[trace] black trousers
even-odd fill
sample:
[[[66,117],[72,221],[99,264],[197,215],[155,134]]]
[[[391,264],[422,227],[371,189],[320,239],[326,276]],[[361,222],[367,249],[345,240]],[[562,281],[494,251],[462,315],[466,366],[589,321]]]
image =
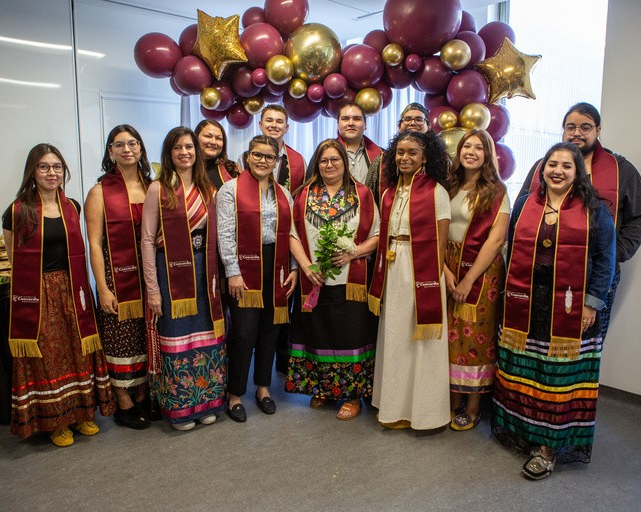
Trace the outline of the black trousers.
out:
[[[269,386],[271,382],[272,369],[276,347],[281,326],[274,323],[273,289],[274,245],[263,245],[263,308],[242,308],[238,306],[238,301],[230,296],[229,301],[229,309],[231,316],[231,329],[227,339],[228,361],[228,393],[238,396],[243,396],[246,392],[251,360],[254,354],[254,384],[258,386]]]

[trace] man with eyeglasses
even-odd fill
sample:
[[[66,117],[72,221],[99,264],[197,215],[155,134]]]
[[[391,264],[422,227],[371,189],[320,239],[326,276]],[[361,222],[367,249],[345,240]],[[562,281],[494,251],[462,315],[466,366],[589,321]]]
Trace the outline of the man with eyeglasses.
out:
[[[415,131],[425,133],[431,131],[428,111],[423,105],[414,102],[407,105],[402,112],[398,124],[398,132],[407,131]],[[380,187],[379,185],[383,180],[381,174],[383,170],[381,164],[385,153],[381,153],[370,165],[364,184],[372,190],[377,205],[380,205],[380,198],[386,187]]]
[[[606,302],[606,307],[601,313],[602,336],[605,340],[609,324],[612,304],[620,278],[620,263],[627,261],[635,254],[641,243],[641,177],[635,167],[623,157],[602,146],[598,139],[601,129],[601,118],[597,109],[591,104],[583,102],[572,106],[563,118],[563,141],[575,144],[583,155],[587,171],[597,192],[612,215],[615,222],[617,235],[616,250],[616,266],[615,275]],[[519,193],[519,197],[538,190],[540,159],[532,167]]]
[[[305,179],[306,163],[302,155],[284,143],[284,137],[289,128],[287,112],[281,105],[271,104],[264,107],[261,113],[261,117],[259,123],[259,128],[262,134],[274,138],[277,142],[280,149],[278,157],[278,161],[274,169],[274,178],[276,182],[288,189],[292,195],[296,189],[300,187]],[[244,152],[238,160],[238,164],[241,169],[247,170],[247,152]]]

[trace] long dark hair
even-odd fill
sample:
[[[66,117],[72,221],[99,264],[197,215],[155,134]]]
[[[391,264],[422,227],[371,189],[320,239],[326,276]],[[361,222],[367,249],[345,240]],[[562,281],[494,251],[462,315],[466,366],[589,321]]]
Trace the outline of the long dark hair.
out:
[[[139,171],[143,184],[147,187],[151,181],[151,168],[144,143],[138,131],[130,125],[126,124],[122,124],[114,127],[110,132],[106,140],[105,149],[102,161],[102,170],[105,175],[111,173],[115,172],[116,164],[110,157],[109,150],[116,136],[121,133],[126,132],[130,133],[140,144],[141,155],[138,163],[139,167]],[[103,178],[101,176],[98,181]]]
[[[177,200],[174,189],[175,178],[176,170],[172,158],[172,150],[174,146],[181,137],[186,135],[190,136],[195,148],[195,161],[192,170],[192,178],[195,185],[199,191],[205,204],[208,204],[212,197],[212,186],[206,173],[195,133],[190,129],[182,126],[173,128],[167,135],[164,140],[161,155],[161,170],[157,180],[165,192],[166,196],[165,206],[170,209],[176,208],[177,204]]]
[[[464,135],[458,144],[455,158],[448,179],[450,186],[450,198],[456,196],[462,186],[465,175],[465,169],[461,163],[460,157],[462,149],[466,141],[473,136],[477,136],[481,141],[484,153],[484,161],[479,170],[479,176],[475,183],[474,189],[470,190],[468,194],[468,203],[471,210],[482,212],[490,208],[498,192],[505,190],[505,186],[502,182],[498,173],[498,165],[493,139],[486,130],[471,130]]]
[[[331,148],[335,149],[338,153],[344,165],[344,171],[343,180],[341,185],[346,194],[350,192],[353,187],[353,179],[350,174],[349,169],[349,165],[347,153],[344,146],[335,139],[331,138],[323,141],[316,148],[311,160],[310,165],[312,172],[311,176],[294,192],[294,196],[306,186],[316,183],[323,183],[319,168],[319,161],[323,153],[327,150]]]
[[[231,177],[235,177],[239,174],[236,163],[229,159],[227,153],[227,138],[226,133],[222,125],[218,121],[212,120],[204,119],[199,122],[194,131],[197,139],[204,128],[210,125],[216,127],[221,131],[223,142],[221,150],[218,156],[213,159],[215,164],[222,164],[230,175]],[[201,147],[198,144],[199,152]],[[203,160],[204,158],[204,152],[203,154]]]
[[[405,131],[397,134],[390,142],[389,148],[384,154],[385,176],[388,183],[392,186],[396,186],[399,178],[399,173],[396,163],[396,154],[398,143],[405,140],[410,140],[416,142],[421,148],[426,159],[423,172],[447,189],[450,189],[447,180],[449,165],[449,159],[445,151],[444,145],[438,137],[432,132],[423,133],[414,131]]]

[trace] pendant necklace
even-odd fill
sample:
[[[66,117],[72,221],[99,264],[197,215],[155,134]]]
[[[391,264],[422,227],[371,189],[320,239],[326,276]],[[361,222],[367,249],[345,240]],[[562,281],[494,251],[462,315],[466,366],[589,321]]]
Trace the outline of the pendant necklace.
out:
[[[543,247],[548,248],[552,247],[552,241],[550,235],[555,231],[552,229],[546,229],[546,237],[542,243]],[[554,220],[556,221],[552,224],[548,224],[544,221],[545,226],[554,226],[556,223],[557,218],[558,220],[558,214],[559,210],[554,208],[548,204],[545,205],[552,211],[547,211],[544,215],[552,214],[557,216]]]

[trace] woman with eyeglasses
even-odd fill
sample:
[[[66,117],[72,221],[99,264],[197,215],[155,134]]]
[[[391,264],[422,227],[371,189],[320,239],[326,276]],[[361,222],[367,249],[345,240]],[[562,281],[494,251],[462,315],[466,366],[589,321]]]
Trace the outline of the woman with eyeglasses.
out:
[[[148,305],[152,315],[151,322],[157,326],[157,335],[150,336],[151,346],[148,350],[149,366],[154,394],[159,400],[161,415],[175,430],[185,431],[193,429],[197,422],[208,426],[217,420],[216,412],[224,410],[226,369],[225,328],[221,305],[217,265],[216,220],[214,203],[215,192],[206,174],[195,135],[188,127],[176,127],[167,134],[162,146],[160,175],[149,187],[143,207],[141,248]]]
[[[198,139],[198,144],[204,161],[207,174],[215,189],[219,190],[223,183],[237,176],[240,172],[235,162],[229,159],[227,155],[227,137],[223,127],[218,121],[204,119],[196,126],[195,133]]]
[[[285,388],[288,392],[311,395],[310,408],[320,408],[329,403],[343,402],[336,417],[340,420],[350,420],[357,417],[361,409],[361,398],[371,398],[377,324],[377,319],[369,310],[367,303],[368,266],[367,258],[375,249],[378,242],[379,217],[372,193],[366,186],[355,181],[348,171],[348,158],[344,147],[333,138],[320,143],[315,152],[311,164],[312,176],[296,196],[293,209],[294,225],[290,239],[291,250],[301,269],[300,292],[295,296],[290,343],[289,368]],[[331,223],[336,230],[345,225],[351,233],[346,247],[332,258],[332,264],[341,271],[330,279],[312,265],[318,261],[315,253],[319,247],[319,230]],[[311,309],[302,307],[314,287],[321,287],[317,305]]]
[[[255,400],[259,409],[266,414],[274,414],[276,406],[269,392],[273,363],[280,325],[289,322],[288,299],[297,284],[297,270],[290,268],[289,237],[291,226],[291,197],[288,191],[274,181],[273,172],[279,149],[275,139],[260,134],[249,142],[248,163],[249,169],[223,185],[218,194],[217,204],[219,248],[227,279],[230,298],[231,327],[228,339],[229,372],[228,387],[228,415],[236,422],[246,422],[247,416],[242,398],[246,391],[250,362],[254,353],[254,368]]]
[[[23,439],[41,431],[48,433],[53,444],[60,447],[70,446],[74,441],[72,429],[88,436],[96,435],[100,430],[95,421],[95,410],[98,405],[102,415],[111,415],[115,409],[107,367],[95,319],[93,299],[87,273],[84,241],[82,236],[79,213],[81,205],[65,196],[63,185],[69,176],[68,167],[60,151],[52,145],[43,143],[32,148],[27,158],[22,182],[16,199],[3,214],[3,229],[6,247],[12,266],[9,345],[13,359],[11,432]]]
[[[102,164],[103,175],[87,195],[85,210],[91,265],[96,283],[98,304],[97,317],[112,384],[118,407],[114,416],[116,423],[122,426],[135,429],[145,429],[150,425],[151,403],[148,390],[146,336],[144,312],[144,285],[140,247],[140,231],[144,198],[150,182],[150,166],[143,141],[139,133],[131,125],[119,125],[112,129],[107,138]]]

